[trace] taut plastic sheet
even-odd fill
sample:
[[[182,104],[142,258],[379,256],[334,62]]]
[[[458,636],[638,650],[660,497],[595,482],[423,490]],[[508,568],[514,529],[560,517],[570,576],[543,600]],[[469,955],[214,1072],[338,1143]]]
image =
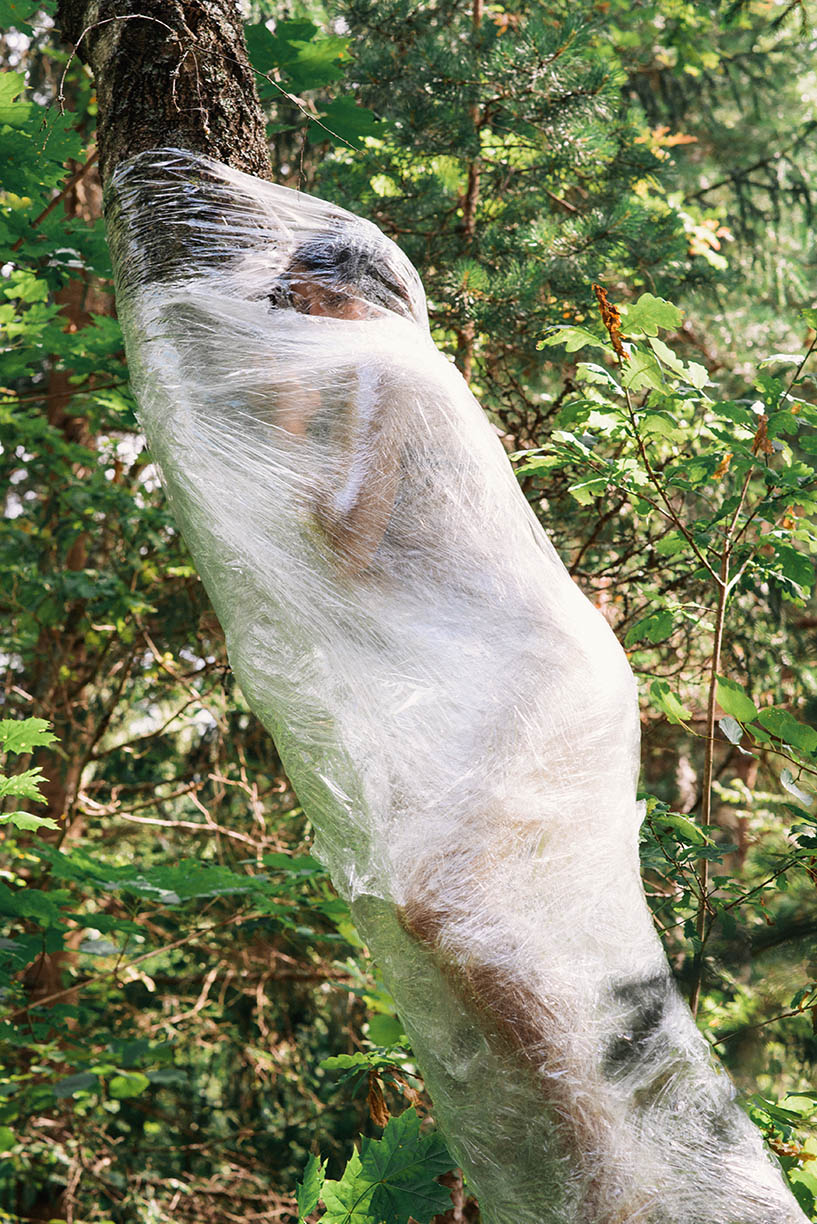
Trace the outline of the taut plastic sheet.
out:
[[[478,1195],[487,1224],[781,1224],[805,1220],[677,993],[645,903],[638,873],[636,782],[640,733],[633,676],[610,628],[574,584],[517,486],[501,444],[457,371],[431,342],[421,281],[404,255],[371,224],[329,204],[178,150],[157,150],[120,166],[109,188],[107,210],[120,313],[143,426],[172,505],[226,635],[231,664],[251,706],[270,731],[317,835],[315,845],[383,970],[431,1091],[439,1123]]]

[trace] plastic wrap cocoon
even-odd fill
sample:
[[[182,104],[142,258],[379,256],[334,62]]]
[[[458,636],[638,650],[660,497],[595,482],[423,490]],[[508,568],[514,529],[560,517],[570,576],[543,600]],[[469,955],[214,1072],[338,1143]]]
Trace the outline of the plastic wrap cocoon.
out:
[[[326,863],[386,977],[432,1094],[439,1123],[479,1197],[487,1224],[779,1224],[805,1220],[678,995],[646,906],[638,872],[636,782],[640,736],[634,680],[614,634],[572,581],[520,492],[501,445],[460,375],[431,342],[420,278],[404,255],[371,224],[334,206],[180,151],[158,150],[120,166],[108,191],[107,212],[120,312],[141,421],[173,508],[226,635],[230,660],[249,703],[271,732],[316,835],[315,853]]]

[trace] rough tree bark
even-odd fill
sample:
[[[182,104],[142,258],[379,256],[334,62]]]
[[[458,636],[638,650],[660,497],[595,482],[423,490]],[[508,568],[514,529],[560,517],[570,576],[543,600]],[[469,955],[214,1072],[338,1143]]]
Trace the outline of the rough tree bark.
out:
[[[94,72],[98,98],[98,140],[100,173],[104,184],[121,161],[151,148],[174,146],[208,155],[248,173],[269,179],[270,169],[264,119],[247,56],[240,13],[234,0],[101,0],[60,0],[56,22],[63,36]]]
[[[120,162],[144,150],[164,145],[176,145],[209,155],[259,177],[271,177],[264,120],[247,56],[240,14],[232,0],[116,0],[61,0],[57,21],[63,37],[94,72],[98,101],[98,162],[103,184]],[[63,635],[61,643],[42,641],[35,687],[51,714],[59,740],[75,747],[70,760],[46,783],[47,815],[63,822],[73,838],[80,832],[71,817],[86,747],[82,728],[75,715],[84,700],[84,690],[69,699],[57,674],[68,657],[74,670],[84,658],[85,643]],[[70,371],[55,371],[49,391],[49,422],[71,441],[86,440],[84,417],[65,413],[66,396],[70,398]],[[32,999],[53,994],[58,987],[66,952],[41,957],[32,968],[28,981]],[[79,279],[70,286],[61,304],[70,326],[88,322],[87,305],[80,300],[87,288]],[[66,196],[66,207],[71,214],[81,214],[87,202],[82,177]],[[82,569],[85,563],[84,536],[80,536],[66,561],[69,569]],[[83,729],[93,735],[93,726]]]

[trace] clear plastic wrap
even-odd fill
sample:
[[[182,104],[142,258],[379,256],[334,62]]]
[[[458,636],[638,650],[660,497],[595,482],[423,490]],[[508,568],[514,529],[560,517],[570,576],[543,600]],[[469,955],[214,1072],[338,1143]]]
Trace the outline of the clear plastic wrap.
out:
[[[231,664],[250,704],[272,734],[316,835],[316,847],[384,972],[433,1097],[440,1125],[478,1195],[487,1224],[782,1224],[805,1219],[676,991],[640,887],[637,847],[638,716],[633,676],[613,633],[572,581],[520,492],[501,445],[460,375],[431,342],[420,279],[403,253],[371,224],[336,207],[178,150],[157,150],[120,166],[108,190],[107,213],[120,313],[141,420],[174,511],[225,631]]]

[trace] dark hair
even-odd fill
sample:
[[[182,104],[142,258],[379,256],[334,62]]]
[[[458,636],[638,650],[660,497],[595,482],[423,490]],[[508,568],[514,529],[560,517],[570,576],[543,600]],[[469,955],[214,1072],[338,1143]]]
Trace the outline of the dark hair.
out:
[[[411,296],[398,271],[390,267],[382,249],[362,236],[360,240],[330,233],[312,238],[296,249],[286,270],[280,275],[268,297],[275,308],[291,308],[295,305],[291,291],[291,285],[299,280],[312,281],[342,299],[358,294],[370,302],[401,314],[411,313]]]

